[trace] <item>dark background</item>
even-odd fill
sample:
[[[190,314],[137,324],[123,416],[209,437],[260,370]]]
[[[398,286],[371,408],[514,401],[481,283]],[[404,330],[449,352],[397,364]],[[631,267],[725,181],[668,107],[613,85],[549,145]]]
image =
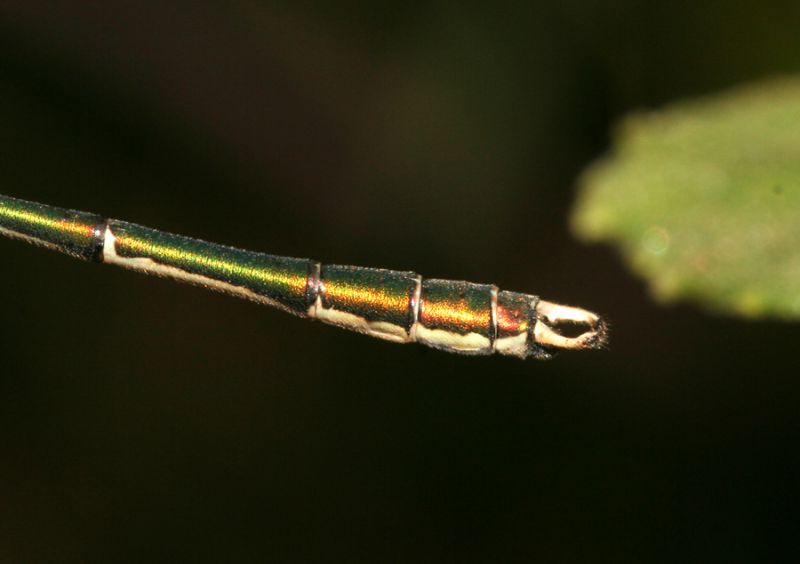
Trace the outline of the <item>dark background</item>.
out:
[[[606,352],[563,354],[549,364],[498,357],[472,358],[380,342],[202,290],[84,263],[7,240],[0,241],[0,562],[313,561],[385,562],[614,561],[787,561],[798,550],[799,436],[798,325],[716,318],[689,307],[658,307],[611,249],[580,245],[568,232],[568,216],[580,170],[607,150],[613,123],[625,113],[800,69],[800,3],[788,2],[585,1],[493,3],[409,2],[48,2],[17,0],[0,5],[0,175],[3,194],[97,213],[250,249],[340,263],[413,270],[429,276],[487,282],[604,312],[613,321],[613,344]]]

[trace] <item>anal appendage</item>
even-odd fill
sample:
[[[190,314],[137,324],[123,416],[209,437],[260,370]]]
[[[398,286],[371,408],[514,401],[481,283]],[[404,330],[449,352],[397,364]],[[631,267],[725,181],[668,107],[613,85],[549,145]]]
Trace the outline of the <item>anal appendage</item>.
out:
[[[603,348],[608,343],[608,325],[599,315],[580,308],[552,303],[541,299],[537,305],[536,310],[538,319],[534,331],[534,340],[542,346],[560,349],[582,350]],[[579,334],[572,336],[563,333],[568,329],[583,329]]]

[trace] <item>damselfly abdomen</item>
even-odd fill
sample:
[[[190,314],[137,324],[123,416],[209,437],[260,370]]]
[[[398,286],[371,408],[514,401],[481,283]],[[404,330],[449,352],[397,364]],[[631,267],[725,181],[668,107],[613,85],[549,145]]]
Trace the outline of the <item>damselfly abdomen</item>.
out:
[[[324,265],[312,260],[275,256],[209,243],[91,214],[0,196],[0,233],[85,260],[113,264],[149,274],[175,279],[279,308],[284,311],[398,343],[416,342],[449,352],[478,355],[497,353],[524,358],[549,358],[555,349],[592,349],[602,347],[607,337],[606,323],[599,316],[582,309],[551,303],[532,295],[503,291],[492,285],[423,278],[415,273],[353,266]],[[564,333],[567,326],[578,326],[580,334],[571,337]]]

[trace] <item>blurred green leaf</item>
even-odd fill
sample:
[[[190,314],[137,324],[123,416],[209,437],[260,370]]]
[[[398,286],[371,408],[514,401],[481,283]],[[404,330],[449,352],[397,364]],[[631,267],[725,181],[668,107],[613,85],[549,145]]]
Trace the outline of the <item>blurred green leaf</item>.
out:
[[[662,111],[637,114],[625,119],[616,136],[612,155],[591,166],[581,179],[581,190],[573,216],[574,231],[585,240],[611,242],[620,249],[631,268],[648,280],[655,298],[665,302],[686,299],[715,311],[751,317],[776,317],[800,319],[800,79],[785,78],[738,89],[710,98],[679,103]]]

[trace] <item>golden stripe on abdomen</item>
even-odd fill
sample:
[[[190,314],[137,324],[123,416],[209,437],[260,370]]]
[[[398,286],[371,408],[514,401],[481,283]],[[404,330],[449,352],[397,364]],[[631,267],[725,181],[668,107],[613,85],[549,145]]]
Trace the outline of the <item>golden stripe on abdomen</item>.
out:
[[[336,265],[321,265],[317,305],[314,309],[314,316],[325,322],[396,342],[407,342],[411,340],[410,331],[414,323],[413,299],[418,285],[418,275],[412,272],[407,272]]]
[[[494,336],[493,309],[493,295],[496,291],[495,286],[458,281],[431,279],[422,281],[418,320],[415,330],[416,340],[431,347],[469,354],[491,354]]]

